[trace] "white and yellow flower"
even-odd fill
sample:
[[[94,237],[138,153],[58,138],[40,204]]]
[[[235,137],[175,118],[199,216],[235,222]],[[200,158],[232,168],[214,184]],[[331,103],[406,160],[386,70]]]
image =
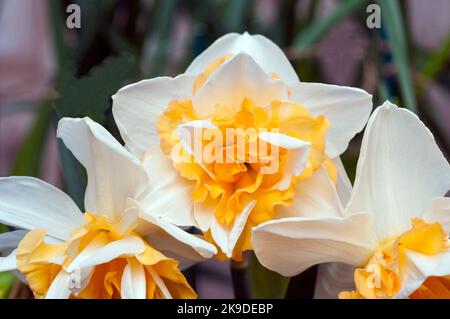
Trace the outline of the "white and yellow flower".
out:
[[[193,61],[185,73],[174,78],[162,77],[146,80],[124,87],[113,96],[113,114],[126,145],[141,161],[154,181],[152,192],[159,194],[159,198],[150,205],[170,221],[181,226],[194,225],[203,231],[207,237],[219,247],[223,257],[241,260],[243,251],[251,249],[251,228],[263,222],[284,216],[321,199],[322,184],[336,183],[340,193],[345,194],[349,186],[339,158],[353,136],[364,128],[372,107],[371,95],[360,89],[315,83],[302,83],[280,48],[262,35],[228,34],[219,39]],[[241,155],[227,156],[228,162],[215,161],[207,162],[196,156],[190,133],[199,129],[212,135],[225,132],[229,129],[257,130],[253,136],[246,131],[239,136],[248,144],[256,140],[270,149],[267,159],[261,152],[244,151]],[[277,170],[267,173],[263,159],[273,160],[273,149],[279,154]],[[237,141],[219,143],[216,153],[222,154],[237,147]],[[182,162],[175,159],[178,151],[190,160]],[[252,162],[248,159],[253,156],[259,160]],[[199,143],[204,143],[207,138],[202,137]]]
[[[356,266],[354,277],[355,290],[341,293],[340,298],[450,298],[450,198],[443,197],[450,188],[450,167],[435,142],[431,133],[413,113],[387,102],[374,112],[367,126],[362,144],[355,182],[348,204],[344,210],[335,199],[338,195],[330,196],[327,203],[320,202],[306,211],[307,215],[266,222],[253,230],[253,242],[256,255],[263,265],[286,276],[293,276],[316,264],[328,262],[341,262]],[[331,189],[325,192],[333,193]]]
[[[0,222],[22,229],[0,235],[0,250],[13,250],[8,256],[0,258],[0,271],[18,269],[25,277],[35,296],[39,298],[192,298],[197,296],[179,270],[179,262],[187,264],[213,256],[216,252],[216,247],[188,233],[155,215],[147,203],[152,200],[148,195],[148,177],[137,159],[122,147],[105,129],[88,118],[67,119],[59,121],[58,135],[86,169],[88,178],[85,200],[86,214],[82,213],[73,201],[60,190],[38,179],[29,177],[12,177],[0,178]]]

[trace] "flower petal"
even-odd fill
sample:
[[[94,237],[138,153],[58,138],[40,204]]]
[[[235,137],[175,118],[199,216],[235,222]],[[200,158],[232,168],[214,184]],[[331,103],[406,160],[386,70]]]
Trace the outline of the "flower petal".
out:
[[[336,188],[342,205],[344,207],[346,206],[349,200],[351,195],[352,185],[344,167],[344,166],[340,158],[337,158],[333,160],[333,162],[336,167],[338,172]]]
[[[122,146],[105,128],[86,117],[81,119],[67,118],[60,120],[58,127],[57,134],[87,170],[88,182],[85,197],[85,209],[95,214],[113,217],[119,217],[124,212],[127,197],[135,198],[144,192],[148,184],[148,177],[137,159]]]
[[[124,269],[122,277],[121,286],[121,299],[146,299],[146,280],[144,268],[140,263],[133,259],[128,259],[128,262]]]
[[[48,299],[68,299],[72,293],[69,287],[70,279],[70,274],[65,272],[66,271],[60,271],[54,279],[49,288],[46,294],[45,298]]]
[[[70,273],[80,270],[81,273],[82,264],[87,260],[94,258],[97,252],[101,249],[108,243],[108,239],[105,232],[101,232],[93,238],[85,248],[77,255],[73,259],[67,267],[65,267],[65,272]],[[84,267],[87,269],[88,267]]]
[[[258,135],[260,139],[275,146],[287,149],[288,151],[282,179],[277,187],[281,190],[285,190],[289,188],[291,184],[291,180],[293,176],[299,176],[305,168],[308,162],[309,151],[311,144],[301,140],[284,134],[268,132],[262,132]],[[274,169],[278,172],[278,167]]]
[[[343,209],[335,187],[329,177],[325,168],[322,166],[308,179],[301,181],[296,184],[296,193],[291,205],[278,207],[276,211],[278,217],[282,218],[291,217],[330,217],[335,216],[337,217],[342,215]]]
[[[232,226],[230,227],[225,227],[216,220],[212,223],[211,228],[211,234],[217,244],[225,254],[229,258],[231,258],[235,246],[246,224],[249,215],[257,202],[252,201],[237,215]]]
[[[407,261],[407,265],[402,268],[401,279],[402,287],[395,297],[396,298],[406,298],[424,283],[427,278],[433,276],[446,276],[450,275],[450,251],[448,251],[434,255],[426,255],[412,251],[406,251]]]
[[[192,62],[185,73],[197,75],[204,71],[207,66],[215,60],[224,55],[231,54],[245,53],[252,57],[261,67],[268,74],[276,73],[283,81],[295,83],[299,81],[298,76],[282,50],[277,45],[267,38],[261,35],[251,35],[246,32],[242,34],[234,33],[230,33],[218,39]]]
[[[165,299],[173,299],[168,288],[167,287],[164,281],[152,267],[149,267],[147,268],[150,275],[160,290],[163,295]]]
[[[249,98],[257,105],[264,106],[273,100],[286,99],[288,95],[287,87],[279,80],[275,80],[265,73],[257,63],[248,55],[244,53],[240,53],[233,57],[226,63],[222,65],[207,79],[205,83],[192,98],[194,108],[199,115],[206,119],[214,111],[217,104],[235,109],[238,109],[245,98]]]
[[[160,77],[143,81],[123,87],[116,94],[112,96],[113,101],[113,105],[112,109],[114,118],[123,139],[132,153],[139,157],[143,156],[145,152],[152,144],[159,143],[159,137],[157,133],[156,123],[159,116],[167,107],[171,100],[178,99],[191,98],[195,76],[181,75],[174,78],[166,77]]]
[[[156,226],[155,228],[149,230],[145,236],[146,241],[148,241],[151,246],[160,251],[167,256],[175,259],[179,261],[183,264],[191,264],[212,257],[217,251],[215,246],[194,235],[190,234],[182,229],[168,222],[161,218],[152,216],[141,209],[140,214],[141,218],[142,218]]]
[[[154,216],[163,218],[167,221],[179,226],[193,226],[196,224],[192,216],[193,206],[192,192],[194,187],[194,184],[180,176],[173,164],[171,159],[161,152],[159,145],[153,145],[150,149],[144,160],[143,165],[149,177],[150,183],[148,193],[138,199],[144,211],[148,212]]]
[[[300,273],[313,265],[328,262],[341,262],[356,265],[364,264],[370,256],[375,245],[375,241],[370,232],[371,223],[370,214],[360,213],[345,217],[311,218],[295,217],[269,221],[258,226],[253,229],[253,244],[256,255],[262,265],[285,276],[292,276]]]
[[[140,238],[135,236],[131,236],[107,244],[100,248],[94,253],[87,258],[86,258],[79,264],[80,268],[89,267],[105,263],[122,256],[134,256],[143,252],[145,248],[144,244]]]
[[[30,177],[4,177],[0,179],[0,222],[12,226],[32,230],[37,228],[46,229],[49,235],[63,240],[67,240],[72,230],[84,224],[84,219],[81,212],[73,201],[64,193],[60,190],[36,178]]]
[[[431,223],[435,222],[439,222],[447,233],[450,234],[450,197],[438,197],[432,199],[424,215],[424,219]]]
[[[308,83],[302,82],[290,86],[291,94],[291,99],[297,102],[309,110],[315,116],[322,115],[326,117],[330,124],[327,134],[326,153],[330,158],[334,158],[343,153],[346,149],[350,140],[359,132],[363,129],[369,117],[372,107],[372,96],[363,90],[355,88],[317,83]]]
[[[450,187],[450,167],[435,142],[431,133],[419,119],[412,112],[398,107],[386,101],[381,107],[377,108],[369,121],[362,143],[353,192],[346,211],[350,213],[361,211],[367,211],[374,214],[374,226],[380,240],[395,237],[410,229],[410,218],[422,216],[431,198],[444,195]]]

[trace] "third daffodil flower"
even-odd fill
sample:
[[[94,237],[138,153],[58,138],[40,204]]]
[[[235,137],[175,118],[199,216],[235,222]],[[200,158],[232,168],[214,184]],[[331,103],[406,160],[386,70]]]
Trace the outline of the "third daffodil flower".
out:
[[[85,197],[86,212],[82,214],[78,207],[66,194],[41,180],[29,177],[10,177],[0,178],[0,222],[22,229],[0,235],[0,247],[1,251],[12,250],[8,256],[0,258],[0,271],[18,269],[24,276],[36,298],[67,298],[71,297],[86,298],[192,298],[196,295],[179,269],[179,264],[189,263],[213,256],[216,251],[214,246],[153,215],[146,205],[148,190],[148,177],[137,159],[128,152],[102,127],[88,118],[80,119],[64,118],[58,124],[58,135],[86,169],[88,181]]]
[[[258,259],[267,267],[287,276],[295,275],[315,264],[330,262],[340,262],[355,265],[354,280],[355,290],[340,293],[340,298],[450,298],[450,198],[444,197],[450,187],[450,166],[436,144],[431,133],[413,113],[387,102],[374,112],[367,126],[363,140],[357,168],[356,178],[349,202],[344,210],[335,199],[337,195],[325,197],[329,200],[308,208],[310,216],[281,219],[264,223],[254,229],[253,242]],[[330,187],[329,194],[334,193]]]
[[[158,199],[150,204],[166,218],[181,226],[194,225],[201,229],[209,239],[219,247],[223,257],[241,260],[243,251],[251,249],[251,228],[263,222],[284,216],[293,211],[301,214],[301,209],[288,210],[287,207],[306,207],[320,198],[322,183],[336,183],[340,192],[345,190],[345,176],[341,174],[339,156],[346,148],[350,139],[364,127],[372,107],[371,96],[363,90],[324,84],[300,82],[297,75],[280,48],[262,35],[227,34],[219,39],[193,61],[184,74],[174,78],[163,77],[147,80],[121,88],[113,98],[113,114],[126,145],[140,159],[154,181],[153,192],[159,194]]]

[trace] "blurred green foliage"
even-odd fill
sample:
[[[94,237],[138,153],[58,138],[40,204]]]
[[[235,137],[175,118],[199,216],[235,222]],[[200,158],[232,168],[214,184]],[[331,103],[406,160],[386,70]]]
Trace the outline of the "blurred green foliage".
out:
[[[61,116],[74,117],[80,117],[87,116],[96,121],[102,123],[105,121],[105,114],[110,106],[110,97],[115,92],[123,85],[125,79],[129,78],[135,71],[136,62],[134,56],[126,52],[116,57],[108,57],[99,65],[92,68],[89,74],[78,79],[68,70],[73,69],[66,64],[61,67],[56,87],[59,97],[55,102],[58,112]]]

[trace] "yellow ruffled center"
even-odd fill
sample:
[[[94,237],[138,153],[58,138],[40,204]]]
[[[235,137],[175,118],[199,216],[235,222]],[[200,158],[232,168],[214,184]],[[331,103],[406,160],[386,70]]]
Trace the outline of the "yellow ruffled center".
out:
[[[324,116],[312,116],[307,109],[297,103],[289,101],[273,100],[269,106],[256,105],[251,99],[245,98],[238,108],[211,101],[211,106],[214,110],[213,114],[204,119],[196,113],[191,100],[187,99],[171,101],[168,107],[158,120],[157,126],[161,141],[161,148],[166,155],[171,156],[180,175],[196,184],[192,194],[194,201],[214,207],[216,220],[225,227],[231,227],[237,216],[251,202],[255,203],[242,234],[234,248],[232,259],[241,260],[243,251],[252,249],[251,240],[251,228],[261,223],[275,218],[275,206],[291,204],[296,191],[296,182],[311,176],[321,165],[325,165],[331,178],[337,180],[337,171],[332,162],[325,154],[326,133],[329,123]],[[308,163],[303,173],[292,178],[288,187],[281,190],[277,187],[286,172],[286,160],[289,150],[263,141],[259,136],[261,131],[281,133],[310,143],[311,147]],[[204,128],[199,141],[203,154],[210,154],[214,160],[206,161],[189,152],[183,147],[176,129],[184,123],[197,120],[208,120],[215,128]],[[231,56],[226,55],[211,63],[203,73],[199,75],[194,85],[195,93],[215,70]],[[204,237],[214,243],[209,230]],[[219,252],[219,257],[225,256]]]
[[[412,219],[412,229],[406,232],[397,238],[389,241],[380,247],[378,251],[372,256],[364,268],[359,268],[355,270],[354,277],[356,290],[341,292],[339,298],[345,299],[354,298],[374,299],[381,298],[385,299],[394,297],[399,291],[401,287],[401,274],[406,262],[405,251],[412,251],[427,255],[435,255],[446,251],[450,248],[448,237],[441,225],[438,223],[428,223],[421,219]],[[412,298],[418,298],[435,295],[450,297],[449,282],[449,278],[441,277],[430,277],[419,289],[410,296]]]
[[[75,231],[67,242],[53,244],[45,242],[46,231],[42,230],[35,230],[28,232],[18,246],[17,257],[17,267],[25,276],[30,287],[36,298],[44,298],[59,272],[68,270],[72,262],[90,246],[94,245],[98,247],[132,236],[140,239],[139,235],[131,231],[123,231],[118,224],[111,223],[104,217],[100,217],[89,213],[85,213],[86,224]],[[196,294],[189,285],[178,267],[178,262],[165,256],[141,239],[145,249],[139,254],[132,256],[124,255],[105,263],[94,266],[87,283],[77,288],[80,273],[73,277],[73,282],[67,284],[78,291],[71,298],[101,299],[120,298],[122,277],[125,267],[129,265],[143,269],[146,281],[146,297],[150,299],[157,298],[195,298]]]

